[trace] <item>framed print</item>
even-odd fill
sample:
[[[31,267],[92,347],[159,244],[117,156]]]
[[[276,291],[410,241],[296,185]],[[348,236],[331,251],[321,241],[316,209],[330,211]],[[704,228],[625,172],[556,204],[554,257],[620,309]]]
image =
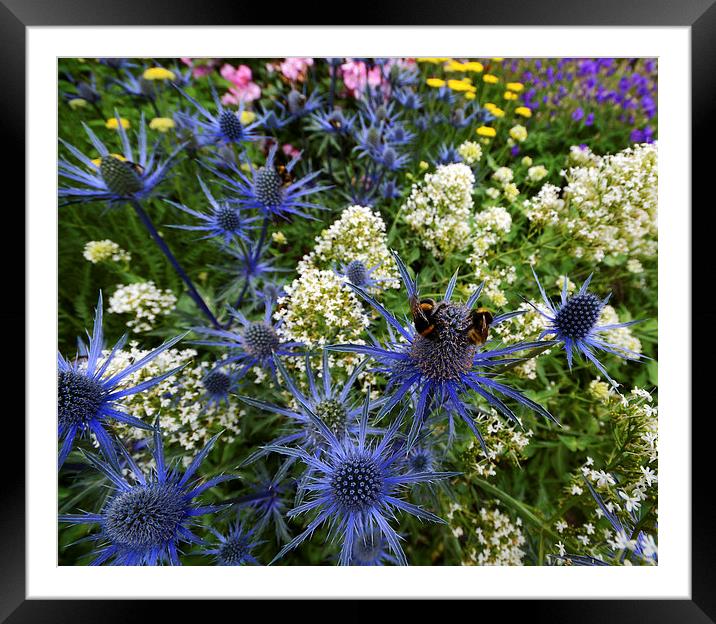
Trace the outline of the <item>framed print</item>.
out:
[[[692,408],[692,371],[703,385],[707,367],[691,366],[692,304],[694,328],[710,328],[708,306],[690,303],[708,282],[709,261],[691,262],[691,229],[693,190],[706,189],[710,159],[693,149],[712,137],[714,7],[693,1],[677,12],[666,2],[541,10],[500,5],[485,19],[478,8],[417,6],[398,22],[386,4],[375,25],[252,25],[252,8],[236,24],[224,4],[176,6],[169,18],[154,6],[65,3],[4,2],[1,9],[6,68],[3,124],[25,158],[26,310],[8,306],[7,324],[26,328],[26,423],[14,439],[25,438],[26,479],[6,491],[3,612],[7,621],[126,618],[136,599],[514,599],[515,608],[549,612],[551,620],[626,621],[645,614],[654,621],[713,621],[713,542],[707,466],[710,420]],[[21,178],[21,157],[8,165],[8,184]],[[710,234],[709,210],[698,210],[697,229]]]

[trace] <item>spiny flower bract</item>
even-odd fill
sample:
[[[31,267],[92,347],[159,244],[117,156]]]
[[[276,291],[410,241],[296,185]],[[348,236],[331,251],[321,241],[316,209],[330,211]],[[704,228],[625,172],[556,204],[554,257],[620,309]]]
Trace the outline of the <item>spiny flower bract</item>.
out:
[[[199,544],[204,543],[192,530],[197,517],[213,513],[221,509],[222,505],[196,505],[194,499],[219,483],[235,478],[230,475],[218,475],[203,482],[193,477],[220,435],[213,436],[182,474],[176,467],[165,464],[161,432],[157,429],[154,435],[153,457],[157,467],[146,476],[123,447],[119,448],[133,477],[131,481],[117,469],[93,455],[86,455],[86,459],[112,483],[113,489],[107,501],[99,513],[67,514],[59,516],[59,521],[74,524],[99,524],[101,530],[88,538],[98,544],[91,566],[109,562],[113,565],[158,565],[163,564],[180,565],[179,550],[182,543]]]
[[[82,124],[99,157],[99,163],[81,152],[78,148],[61,139],[61,143],[84,167],[73,164],[64,158],[60,158],[58,166],[59,176],[80,185],[63,187],[58,188],[58,196],[69,201],[101,201],[118,202],[145,198],[151,195],[157,186],[165,177],[169,167],[176,155],[183,146],[179,146],[166,160],[160,160],[157,155],[156,147],[148,150],[144,117],[142,112],[138,134],[138,145],[135,151],[132,147],[125,129],[116,112],[117,128],[122,146],[122,155],[112,154],[106,146],[86,124]]]
[[[620,385],[611,378],[593,351],[600,350],[613,354],[625,359],[638,360],[645,356],[625,348],[606,341],[602,333],[632,325],[640,320],[603,325],[598,325],[599,318],[604,307],[610,299],[611,293],[602,299],[587,290],[592,278],[592,274],[586,279],[577,293],[570,296],[567,295],[568,280],[566,276],[562,282],[561,303],[555,305],[547,295],[534,270],[532,270],[548,313],[531,304],[548,322],[548,326],[539,337],[553,335],[556,340],[563,342],[569,367],[572,368],[574,352],[578,352],[591,361],[606,378],[614,385]]]
[[[332,345],[329,349],[366,354],[379,363],[375,370],[387,376],[386,396],[389,397],[380,413],[386,413],[406,397],[417,397],[417,404],[410,430],[408,446],[412,446],[428,416],[442,409],[447,413],[451,438],[453,434],[453,415],[458,415],[469,427],[482,444],[482,438],[469,407],[461,396],[471,391],[482,397],[506,417],[521,424],[514,412],[498,397],[498,393],[513,399],[552,421],[556,422],[549,412],[520,392],[496,380],[500,366],[520,361],[514,358],[504,358],[527,350],[544,348],[553,342],[522,342],[502,348],[488,349],[474,345],[467,338],[470,312],[480,296],[482,285],[477,288],[464,305],[450,302],[458,278],[456,273],[448,285],[441,308],[436,314],[436,322],[441,326],[436,338],[428,338],[417,333],[412,323],[405,325],[363,289],[350,285],[352,289],[386,319],[393,337],[385,346],[375,341],[373,345]],[[406,267],[397,254],[392,252],[408,292],[409,300],[419,299],[417,281],[410,278]],[[493,319],[492,326],[523,312],[519,311],[497,316]],[[395,332],[399,333],[400,339],[395,341]]]
[[[400,544],[400,537],[388,522],[398,510],[428,521],[443,522],[438,516],[402,499],[401,491],[411,484],[436,481],[454,476],[460,473],[446,472],[431,472],[409,473],[403,471],[405,448],[395,443],[402,420],[399,416],[386,431],[369,442],[367,438],[370,401],[368,397],[363,405],[358,434],[349,434],[339,439],[317,415],[306,409],[324,442],[323,452],[312,454],[303,449],[284,446],[270,446],[271,450],[299,459],[306,465],[307,473],[302,486],[309,494],[307,500],[288,512],[289,518],[315,510],[315,515],[304,531],[285,546],[275,557],[274,562],[307,539],[322,525],[328,523],[333,536],[341,538],[340,565],[350,565],[357,535],[377,530],[385,539],[389,549],[401,565],[407,565],[407,560]]]
[[[180,371],[181,367],[174,368],[163,374],[132,387],[123,387],[126,378],[141,368],[182,339],[182,335],[164,343],[159,347],[120,371],[107,375],[108,368],[115,356],[126,344],[127,336],[121,338],[102,362],[102,350],[104,345],[102,298],[101,291],[95,313],[93,332],[89,339],[86,362],[82,360],[68,361],[58,352],[58,438],[62,441],[58,459],[58,467],[62,466],[73,447],[77,437],[94,435],[101,450],[109,461],[116,467],[117,458],[113,441],[106,427],[113,421],[148,430],[154,429],[151,425],[123,411],[121,407],[121,399],[142,392]]]

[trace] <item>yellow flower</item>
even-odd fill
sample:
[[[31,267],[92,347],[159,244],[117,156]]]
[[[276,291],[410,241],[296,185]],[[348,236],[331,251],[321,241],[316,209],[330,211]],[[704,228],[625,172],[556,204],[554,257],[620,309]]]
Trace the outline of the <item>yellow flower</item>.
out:
[[[532,116],[532,112],[530,108],[522,106],[515,109],[515,113],[526,118],[530,118]]]
[[[256,118],[256,113],[252,111],[245,111],[247,110],[241,112],[240,119],[240,123],[244,125],[251,124]]]
[[[523,83],[517,82],[508,82],[506,85],[507,89],[514,92],[518,93],[522,91],[524,87]]]
[[[476,133],[481,136],[485,137],[489,137],[491,138],[496,136],[496,131],[494,128],[487,126],[481,126],[476,129]]]
[[[484,68],[482,64],[476,61],[467,62],[462,65],[465,71],[473,72],[478,73],[482,72]]]
[[[451,90],[461,92],[476,92],[476,88],[470,84],[461,80],[452,79],[447,81],[448,86]]]
[[[505,99],[508,100],[515,100],[517,99],[517,95],[514,93],[510,91],[505,91],[504,96]]]
[[[118,124],[117,118],[111,118],[106,120],[105,124],[106,128],[115,130],[118,129]],[[130,127],[130,122],[125,118],[120,118],[119,123],[121,123],[122,128],[127,129]]]
[[[429,78],[426,80],[426,84],[431,87],[438,88],[445,86],[446,83],[445,80],[438,78]]]
[[[494,104],[490,102],[487,102],[484,107],[494,116],[500,118],[505,116],[505,112]]]
[[[157,117],[150,120],[149,126],[151,129],[156,130],[163,133],[175,127],[175,121],[171,118]]]
[[[491,84],[495,84],[499,82],[499,78],[496,76],[492,74],[484,74],[482,78],[485,83]]]
[[[425,169],[426,171],[429,167],[429,165],[427,162],[423,161],[422,160],[419,164],[419,168],[424,171]]]
[[[445,70],[448,71],[460,72],[465,71],[464,64],[460,62],[453,60],[449,60],[445,65]]]
[[[145,80],[175,80],[175,74],[171,71],[161,67],[152,67],[154,68],[149,68],[144,71],[143,76]]]
[[[518,142],[522,142],[527,139],[528,134],[527,129],[523,126],[518,124],[511,128],[509,132],[511,138]]]
[[[473,100],[477,97],[476,96],[475,92],[469,92],[465,93],[465,98],[469,100]]]
[[[528,156],[524,156],[521,161],[523,165],[529,167],[533,164],[533,160],[532,158]]]
[[[491,59],[494,61],[499,62],[500,62],[504,60],[504,58],[502,57],[495,57]]]
[[[277,244],[282,245],[286,244],[287,240],[285,235],[281,232],[280,231],[278,232],[273,232],[272,235],[272,240],[277,243]]]
[[[123,162],[127,160],[125,156],[116,153],[112,153],[111,156]],[[102,159],[100,157],[93,159],[91,162],[98,168],[101,164]]]
[[[68,103],[71,109],[75,110],[80,108],[84,108],[88,105],[87,101],[81,98],[74,98],[70,100],[69,99]]]
[[[416,58],[416,62],[421,63],[425,63],[438,64],[447,61],[452,60],[448,58],[424,57],[420,57]]]

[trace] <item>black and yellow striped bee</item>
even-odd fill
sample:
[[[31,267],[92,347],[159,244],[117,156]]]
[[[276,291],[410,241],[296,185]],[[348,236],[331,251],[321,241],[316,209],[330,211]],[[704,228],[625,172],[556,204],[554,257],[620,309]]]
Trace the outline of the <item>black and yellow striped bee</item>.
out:
[[[487,340],[489,331],[489,327],[492,322],[494,317],[490,311],[483,307],[479,307],[471,311],[470,316],[471,325],[467,331],[467,337],[472,343],[478,346],[484,344]]]
[[[419,334],[424,337],[435,337],[436,331],[435,315],[445,302],[436,303],[433,299],[428,298],[420,299],[413,297],[410,301],[411,311],[415,327]]]
[[[430,298],[421,298],[413,297],[410,302],[414,325],[419,335],[426,338],[435,339],[439,334],[437,315],[442,308],[449,304],[445,301],[437,302]],[[483,345],[487,340],[489,332],[489,327],[493,320],[493,314],[482,306],[470,311],[470,324],[465,331],[468,340],[473,344],[479,346]]]

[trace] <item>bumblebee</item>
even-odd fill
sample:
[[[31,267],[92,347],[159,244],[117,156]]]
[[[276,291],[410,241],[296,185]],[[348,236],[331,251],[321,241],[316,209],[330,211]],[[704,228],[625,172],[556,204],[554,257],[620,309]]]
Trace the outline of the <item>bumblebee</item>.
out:
[[[489,327],[493,320],[493,316],[490,311],[483,307],[479,307],[471,311],[470,316],[471,325],[467,331],[467,336],[469,341],[478,346],[484,344],[487,340],[489,331]]]
[[[436,327],[435,316],[439,309],[445,305],[445,302],[436,303],[434,299],[428,298],[420,299],[413,297],[410,302],[414,325],[419,334],[424,337],[434,336],[437,334]]]
[[[414,325],[417,331],[422,337],[434,339],[438,334],[436,315],[443,306],[448,304],[444,301],[437,303],[431,298],[420,299],[413,297],[410,302]],[[470,324],[465,331],[468,340],[473,344],[479,346],[487,342],[489,327],[493,320],[493,314],[483,306],[470,311]]]
[[[127,160],[123,162],[135,172],[140,176],[144,174],[144,168],[140,165],[136,163]]]
[[[288,170],[287,166],[283,165],[284,164],[279,164],[276,169],[282,181],[284,186],[288,186],[293,183],[294,179],[295,179],[293,175]]]

